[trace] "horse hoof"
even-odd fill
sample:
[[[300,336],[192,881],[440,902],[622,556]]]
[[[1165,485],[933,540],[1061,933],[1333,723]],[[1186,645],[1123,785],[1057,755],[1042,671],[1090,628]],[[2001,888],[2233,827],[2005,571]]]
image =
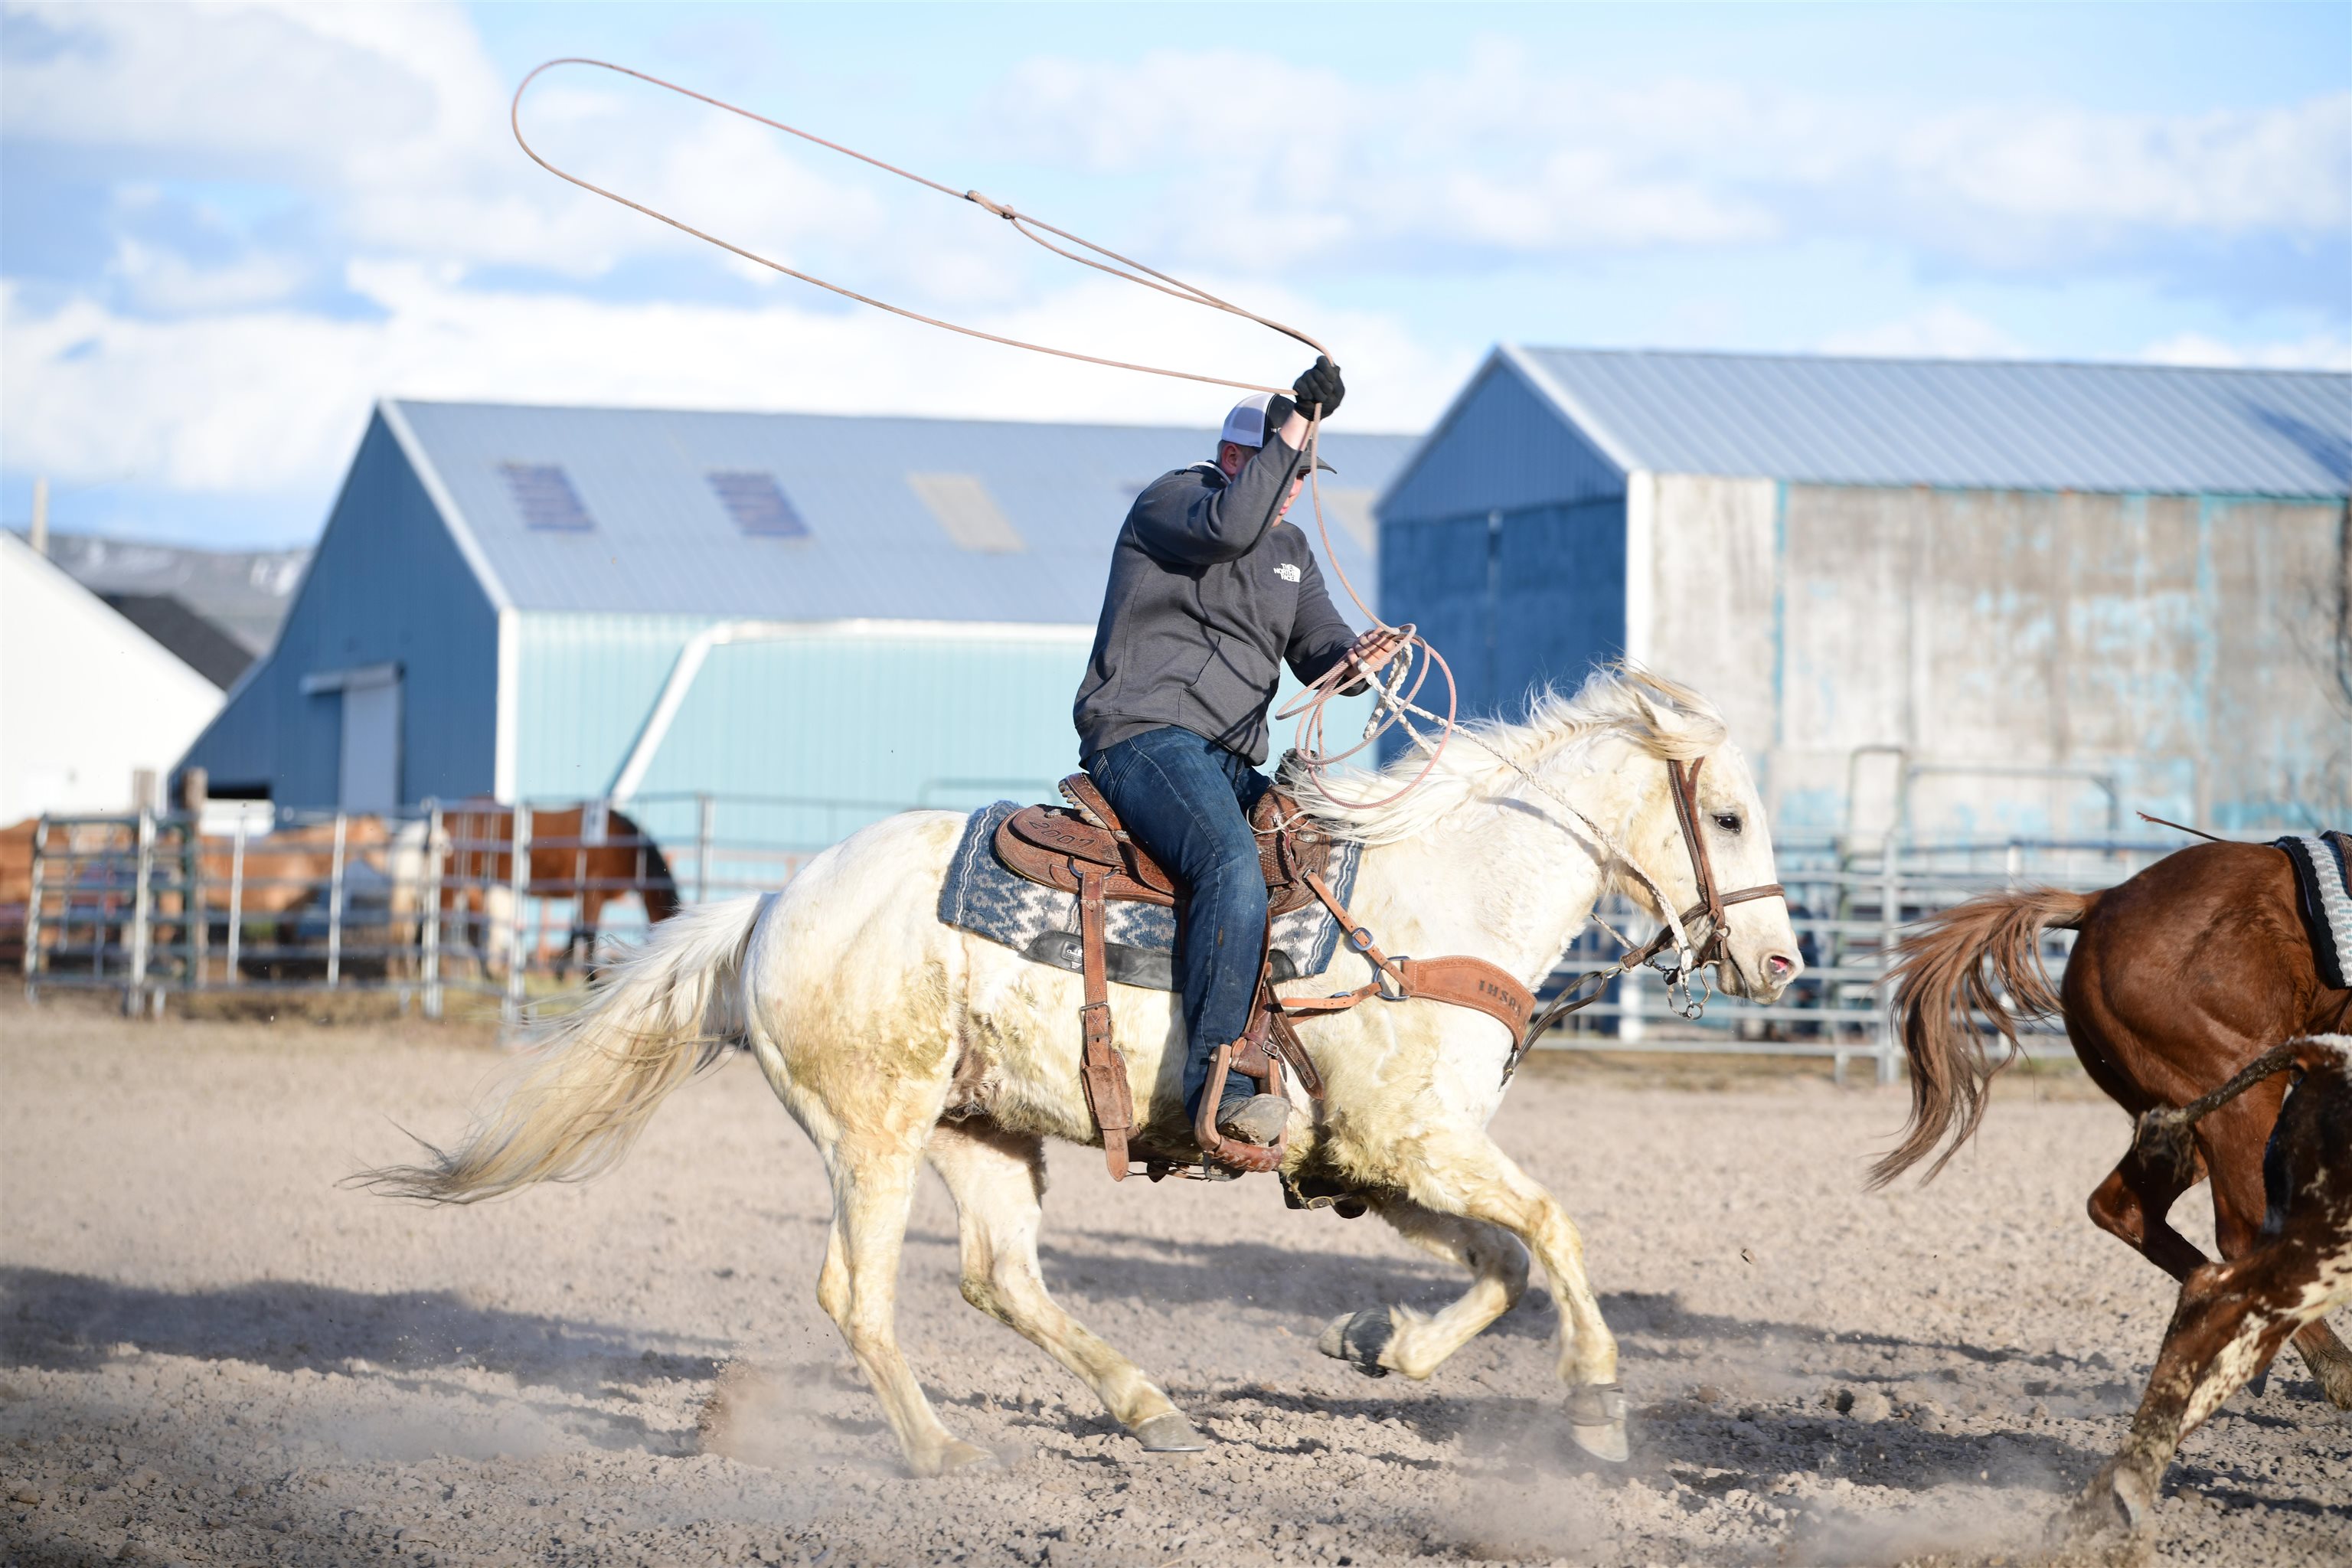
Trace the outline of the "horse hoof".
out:
[[[2316,1352],[2297,1341],[2295,1347],[2329,1404],[2340,1410],[2352,1410],[2352,1353],[2347,1353],[2344,1346],[2331,1338]]]
[[[1144,1420],[1129,1429],[1143,1451],[1153,1453],[1187,1453],[1205,1451],[1210,1446],[1208,1441],[1181,1412],[1171,1411]]]
[[[967,1469],[991,1468],[999,1464],[997,1456],[988,1449],[963,1440],[950,1440],[939,1456],[935,1467],[928,1471],[929,1476],[941,1477]]]
[[[1621,1386],[1612,1384],[1579,1386],[1569,1393],[1568,1405],[1571,1436],[1580,1448],[1594,1458],[1611,1463],[1623,1463],[1631,1457],[1626,1427],[1627,1403]]]
[[[2136,1533],[2146,1531],[2153,1525],[2153,1489],[2137,1471],[2120,1470],[2108,1479],[2106,1500],[2126,1529]]]
[[[1343,1361],[1366,1376],[1385,1377],[1390,1370],[1381,1364],[1379,1358],[1393,1336],[1393,1324],[1387,1309],[1370,1309],[1333,1320],[1318,1337],[1318,1349],[1324,1355]]]

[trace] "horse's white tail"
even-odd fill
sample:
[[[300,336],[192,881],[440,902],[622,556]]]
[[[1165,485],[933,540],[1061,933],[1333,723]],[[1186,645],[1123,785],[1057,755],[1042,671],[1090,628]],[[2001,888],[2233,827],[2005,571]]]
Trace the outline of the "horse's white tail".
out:
[[[452,1150],[425,1143],[426,1163],[362,1173],[352,1180],[389,1194],[442,1203],[472,1203],[542,1181],[587,1179],[618,1163],[663,1100],[745,1035],[740,962],[764,900],[755,896],[692,908],[652,928],[644,947],[611,964],[581,1009],[544,1026],[512,1082]]]

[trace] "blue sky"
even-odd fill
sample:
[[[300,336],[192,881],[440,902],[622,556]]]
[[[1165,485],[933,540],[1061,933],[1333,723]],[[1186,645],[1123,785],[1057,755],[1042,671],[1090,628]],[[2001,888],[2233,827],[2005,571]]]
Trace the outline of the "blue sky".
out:
[[[529,68],[558,53],[600,56],[665,74],[1029,210],[1308,328],[1348,366],[1357,427],[1422,428],[1493,342],[2352,367],[2352,5],[1433,6],[1297,4],[1285,6],[16,6],[0,22],[0,511],[21,523],[33,474],[52,477],[58,528],[226,545],[306,540],[320,524],[373,398],[383,395],[1213,423],[1220,395],[968,344],[840,304],[563,185],[526,163],[505,130],[506,98]],[[1289,379],[1294,346],[1093,278],[1024,247],[987,215],[601,72],[549,77],[525,110],[550,153],[841,282],[995,330],[1255,379]]]

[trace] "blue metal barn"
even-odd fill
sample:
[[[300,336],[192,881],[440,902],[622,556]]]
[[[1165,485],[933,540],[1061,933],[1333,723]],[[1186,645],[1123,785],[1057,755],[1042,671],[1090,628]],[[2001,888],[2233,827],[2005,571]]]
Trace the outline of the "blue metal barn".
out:
[[[1418,624],[1453,662],[1467,710],[1511,712],[1541,683],[1573,684],[1594,661],[1629,656],[1695,685],[1722,705],[1786,827],[1906,825],[1930,832],[2023,834],[2106,830],[2127,804],[2231,830],[2345,821],[2352,801],[2352,374],[2107,365],[1927,362],[1537,349],[1505,345],[1475,375],[1378,502],[1382,614]]]
[[[207,770],[215,795],[264,795],[285,805],[374,810],[426,799],[675,801],[699,793],[766,803],[730,828],[773,844],[821,845],[893,808],[1041,795],[1076,761],[1070,715],[1118,524],[1135,491],[1158,474],[1213,454],[1214,426],[1197,430],[755,414],[635,411],[384,401],[376,409],[279,637],[183,761]],[[1370,596],[1375,576],[1370,503],[1412,447],[1408,437],[1333,433],[1325,447],[1339,473],[1324,492],[1339,563]],[[681,830],[677,811],[652,811],[663,837]]]

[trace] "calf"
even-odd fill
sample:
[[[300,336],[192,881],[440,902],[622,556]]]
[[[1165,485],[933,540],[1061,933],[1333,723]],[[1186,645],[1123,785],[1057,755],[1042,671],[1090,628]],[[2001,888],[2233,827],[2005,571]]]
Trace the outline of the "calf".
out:
[[[2126,1443],[2095,1479],[2073,1512],[2076,1529],[2090,1531],[2118,1523],[2138,1530],[2147,1524],[2162,1475],[2181,1440],[2241,1386],[2260,1375],[2294,1332],[2352,1297],[2352,1036],[2326,1035],[2294,1039],[2264,1054],[2218,1089],[2179,1110],[2158,1110],[2142,1117],[2126,1165],[2152,1176],[2171,1176],[2184,1188],[2196,1179],[2190,1133],[2198,1120],[2267,1077],[2289,1069],[2298,1075],[2275,1123],[2263,1160],[2268,1209],[2258,1246],[2232,1260],[2205,1265],[2188,1277]]]

